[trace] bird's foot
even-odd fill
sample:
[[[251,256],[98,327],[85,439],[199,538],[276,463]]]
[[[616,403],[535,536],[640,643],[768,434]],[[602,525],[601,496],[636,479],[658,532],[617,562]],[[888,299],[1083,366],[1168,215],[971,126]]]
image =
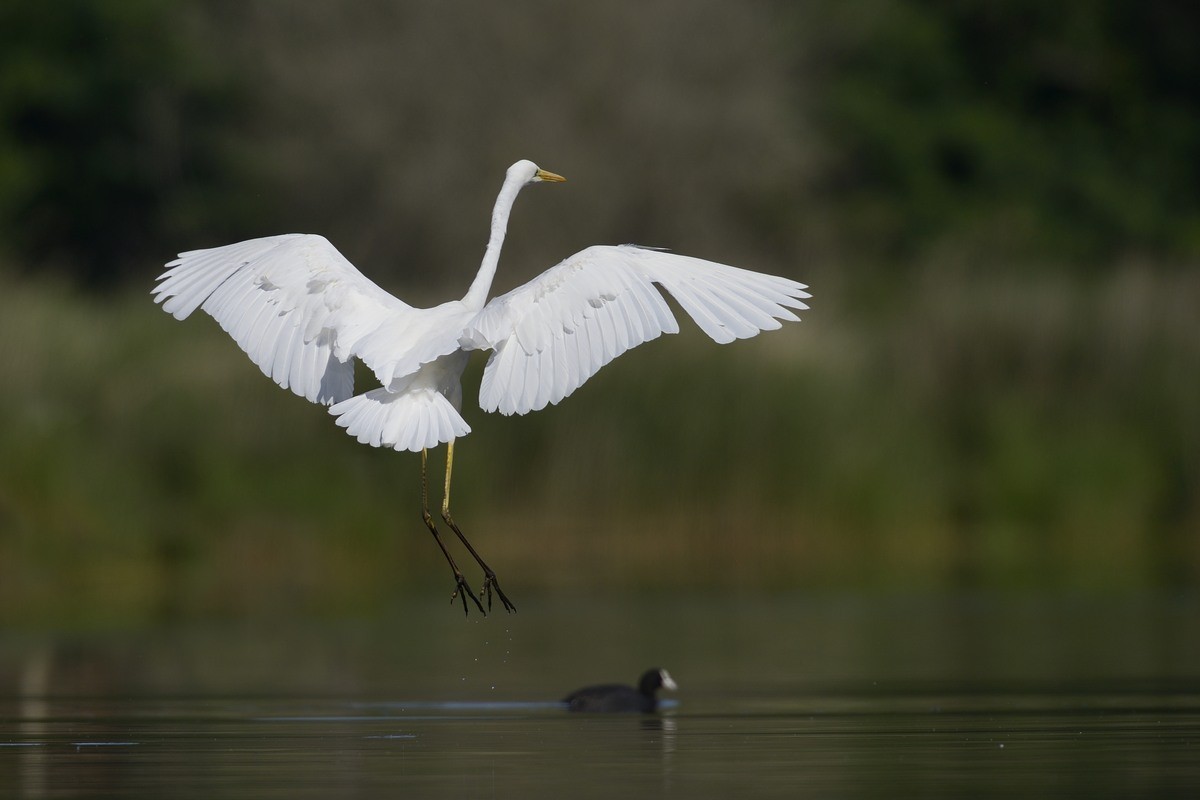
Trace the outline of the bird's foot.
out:
[[[502,603],[506,611],[512,613],[516,611],[515,605],[509,600],[500,587],[495,573],[489,570],[484,575],[483,586],[480,593],[480,599],[486,595],[488,609],[490,610],[492,606],[493,590]]]
[[[469,608],[467,604],[467,598],[474,602],[480,613],[486,616],[486,612],[482,604],[464,578],[461,574],[456,574],[456,588],[452,594],[450,601],[452,605],[455,599],[461,599],[465,616],[469,616]]]

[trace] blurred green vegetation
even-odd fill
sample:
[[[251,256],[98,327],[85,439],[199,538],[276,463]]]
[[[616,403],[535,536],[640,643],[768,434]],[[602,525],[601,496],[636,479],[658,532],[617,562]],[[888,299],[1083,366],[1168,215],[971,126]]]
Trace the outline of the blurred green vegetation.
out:
[[[139,264],[153,258],[180,238],[235,229],[234,220],[246,220],[252,209],[242,202],[252,171],[236,162],[228,131],[247,100],[225,63],[208,53],[201,19],[178,4],[149,0],[113,3],[90,0],[64,0],[60,3],[15,2],[0,7],[0,240],[11,261],[31,271],[54,267],[95,288],[142,276]]]
[[[1193,585],[1200,574],[1200,272],[1200,63],[1172,4],[1116,1],[1055,6],[895,0],[850,4],[621,3],[565,7],[547,2],[174,3],[74,1],[0,9],[0,374],[0,623],[107,622],[221,615],[361,613],[411,591],[449,591],[447,572],[417,515],[418,458],[356,446],[320,409],[277,389],[207,317],[176,323],[149,302],[152,279],[175,251],[292,230],[322,232],[380,283],[418,305],[463,292],[481,253],[492,196],[507,162],[530,156],[572,182],[520,198],[497,284],[503,291],[591,242],[639,241],[798,278],[814,286],[814,309],[799,326],[719,349],[692,328],[623,357],[561,406],[520,419],[485,415],[474,405],[480,362],[466,375],[466,418],[474,429],[456,458],[455,514],[519,603],[526,592],[603,585],[655,588],[1150,587]]]
[[[932,247],[955,246],[983,255],[983,266],[1056,263],[1092,271],[1112,268],[1115,255],[1131,252],[1159,257],[1196,259],[1200,245],[1200,58],[1191,32],[1200,27],[1200,8],[1159,0],[1073,0],[1052,4],[1015,0],[1000,4],[960,0],[870,0],[864,3],[827,3],[818,16],[825,25],[804,63],[821,76],[814,115],[837,141],[824,173],[824,188],[840,204],[839,219],[874,244],[877,255],[924,254]]]
[[[461,443],[456,463],[455,514],[518,599],[530,590],[612,585],[652,588],[1019,587],[1132,588],[1191,585],[1199,571],[1200,426],[1192,400],[1200,394],[1200,345],[1193,308],[1200,277],[1129,268],[1080,298],[1069,281],[1005,281],[918,291],[908,314],[883,326],[829,324],[824,314],[769,338],[718,349],[695,330],[629,354],[561,406],[528,417],[504,418],[466,410],[475,431]],[[13,387],[0,398],[6,425],[0,437],[0,603],[5,621],[257,613],[353,613],[412,590],[449,591],[448,574],[418,518],[417,457],[356,446],[317,408],[278,390],[208,320],[176,325],[138,294],[102,302],[60,287],[9,281],[0,292],[0,332],[20,353],[4,370]],[[477,384],[478,362],[468,374],[468,397]]]

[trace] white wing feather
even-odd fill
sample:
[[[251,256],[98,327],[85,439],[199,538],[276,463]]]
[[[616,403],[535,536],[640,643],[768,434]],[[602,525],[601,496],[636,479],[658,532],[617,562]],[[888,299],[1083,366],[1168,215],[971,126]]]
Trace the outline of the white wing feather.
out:
[[[345,400],[353,394],[352,355],[363,359],[386,387],[396,377],[413,373],[420,365],[457,349],[456,337],[413,337],[412,329],[431,327],[440,309],[415,310],[367,279],[321,235],[291,234],[257,239],[217,248],[185,252],[168,264],[152,294],[165,310],[181,320],[200,307],[216,319],[268,378],[313,402],[328,404]]]
[[[709,337],[722,344],[780,327],[780,320],[797,321],[793,310],[805,310],[806,286],[788,279],[661,251],[625,246],[593,246],[570,257],[528,283],[490,302],[465,330],[461,343],[465,349],[493,348],[482,379],[480,403],[484,410],[523,414],[562,400],[609,362],[631,348],[666,333],[678,333],[678,324],[655,284],[669,292]]]

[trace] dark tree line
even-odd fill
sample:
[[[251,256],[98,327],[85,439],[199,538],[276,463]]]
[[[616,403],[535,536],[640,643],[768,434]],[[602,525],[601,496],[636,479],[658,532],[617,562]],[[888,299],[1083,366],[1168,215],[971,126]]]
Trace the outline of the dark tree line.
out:
[[[807,89],[790,97],[795,117],[812,121],[819,161],[793,192],[768,192],[750,203],[758,217],[781,224],[819,203],[845,245],[868,258],[916,258],[948,243],[962,252],[1093,267],[1131,254],[1178,262],[1200,255],[1200,134],[1200,11],[1194,4],[1148,0],[987,3],[976,0],[876,0],[864,3],[765,4],[759,13],[778,15],[784,51],[754,53],[756,58],[773,58]],[[312,123],[289,132],[295,137],[336,137],[338,127],[314,112],[282,116],[246,55],[273,45],[239,40],[246,16],[241,4],[178,4],[159,0],[10,2],[0,7],[0,256],[15,269],[65,271],[87,286],[113,285],[137,275],[203,230],[209,237],[252,235],[271,216],[254,201],[265,153],[255,151],[254,131]],[[593,137],[604,115],[563,128],[567,138]],[[321,31],[324,48],[344,34],[346,49],[360,46],[351,33]],[[771,135],[800,138],[795,130]],[[329,214],[356,212],[334,206]]]

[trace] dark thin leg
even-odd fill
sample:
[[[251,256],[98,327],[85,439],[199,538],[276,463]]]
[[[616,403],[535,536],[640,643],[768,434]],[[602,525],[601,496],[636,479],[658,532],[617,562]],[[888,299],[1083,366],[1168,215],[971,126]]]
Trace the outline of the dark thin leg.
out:
[[[456,588],[451,597],[451,603],[457,598],[461,598],[465,615],[469,615],[469,610],[467,604],[467,597],[471,598],[481,613],[486,614],[480,601],[469,586],[454,560],[442,541],[428,508],[427,465],[427,450],[423,449],[422,454],[421,488],[422,510],[423,519],[455,575]]]
[[[480,594],[481,598],[486,594],[489,611],[492,606],[493,589],[500,599],[507,612],[515,612],[515,606],[505,595],[500,587],[495,573],[478,554],[454,521],[449,511],[451,478],[453,463],[454,441],[450,440],[447,447],[446,474],[442,510],[442,517],[479,565],[484,573],[483,589]]]

